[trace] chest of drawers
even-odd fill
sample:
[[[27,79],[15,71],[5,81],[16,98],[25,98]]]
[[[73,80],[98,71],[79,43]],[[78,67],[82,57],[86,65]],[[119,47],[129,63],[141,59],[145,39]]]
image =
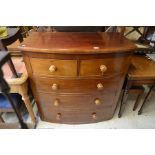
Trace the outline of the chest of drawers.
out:
[[[130,64],[130,60],[135,46],[119,34],[115,33],[66,33],[58,32],[54,33],[46,32],[41,33],[35,32],[21,44],[19,48],[22,52],[24,57],[32,88],[39,111],[41,119],[45,121],[59,123],[77,124],[84,123],[92,123],[107,120],[112,118],[114,114],[127,70]]]

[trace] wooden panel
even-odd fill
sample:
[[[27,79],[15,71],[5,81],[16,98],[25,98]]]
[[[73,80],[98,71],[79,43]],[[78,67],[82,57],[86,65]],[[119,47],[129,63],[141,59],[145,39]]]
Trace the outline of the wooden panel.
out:
[[[123,57],[116,57],[118,58],[112,57],[107,57],[109,58],[100,59],[84,60],[81,61],[80,66],[80,76],[103,76],[103,77],[108,75],[109,76],[114,76],[118,74],[126,72],[129,63],[130,57],[125,58]],[[106,69],[103,73],[101,70],[101,66],[105,66],[106,68]]]
[[[108,93],[98,94],[80,95],[76,94],[72,95],[57,95],[59,94],[54,95],[49,93],[39,93],[39,97],[40,105],[42,108],[47,110],[48,109],[52,111],[59,110],[64,111],[62,110],[69,111],[75,111],[79,110],[80,111],[84,110],[84,109],[88,111],[92,109],[98,109],[102,108],[106,106],[112,106],[113,101],[115,96],[115,92],[112,92]],[[96,100],[98,100],[101,102],[96,102]]]
[[[120,53],[125,53],[129,51],[132,52],[132,50],[136,49],[136,46],[119,33],[86,33],[82,32],[76,33],[70,32],[64,33],[66,32],[59,32],[55,33],[49,32],[43,33],[45,32],[33,32],[22,44],[19,48],[20,51],[29,51],[41,53],[52,53],[63,54],[61,53],[68,54],[91,54],[108,53],[117,53],[122,52]]]
[[[106,120],[111,119],[114,114],[123,83],[125,75],[127,72],[132,53],[135,48],[134,44],[130,42],[121,35],[117,33],[44,33],[38,33],[34,33],[23,42],[20,48],[24,56],[33,92],[40,114],[42,120],[51,122],[60,123],[78,124],[81,123],[93,123]],[[101,64],[105,65],[107,70],[103,74],[100,70]],[[104,89],[98,90],[97,88],[98,83],[102,85]],[[102,70],[106,68],[102,66]]]
[[[36,86],[37,91],[40,92],[47,92],[64,93],[88,93],[92,92],[101,93],[105,92],[114,91],[116,90],[119,83],[120,83],[120,79],[121,79],[124,77],[122,75],[115,77],[111,78],[107,78],[91,79],[66,79],[48,78],[40,78],[36,77],[34,78],[34,82]]]
[[[47,76],[54,76],[52,77],[60,76],[64,77],[66,76],[75,77],[77,74],[77,61],[75,60],[60,60],[44,59],[30,58],[30,60],[32,67],[33,73],[38,75]],[[51,66],[55,66],[55,71],[51,71],[49,70]]]
[[[73,111],[75,112],[67,111],[56,111],[52,112],[47,109],[44,113],[42,117],[42,120],[45,121],[57,123],[76,124],[90,123],[94,123],[107,120],[112,118],[113,114],[113,109],[112,111],[111,107],[106,107],[106,108],[98,110],[86,111]]]
[[[54,96],[50,94],[39,94],[40,98],[40,104],[42,111],[42,115],[41,113],[42,120],[47,121],[59,123],[68,123],[72,124],[87,123],[93,123],[109,119],[113,116],[114,109],[113,109],[112,105],[114,98],[114,93],[112,93],[109,97],[108,94],[103,95],[103,97],[95,95],[90,96],[86,95],[78,96],[80,95],[54,95]],[[96,105],[94,101],[97,97],[102,101],[102,105]],[[54,102],[55,98],[60,100],[58,101],[60,101],[58,106],[54,106]],[[93,118],[95,114],[96,112],[96,117],[95,119]]]

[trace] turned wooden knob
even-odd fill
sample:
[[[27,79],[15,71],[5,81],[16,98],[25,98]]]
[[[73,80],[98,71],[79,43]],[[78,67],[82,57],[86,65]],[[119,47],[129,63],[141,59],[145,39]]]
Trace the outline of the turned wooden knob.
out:
[[[59,106],[59,102],[60,103],[58,99],[55,99],[54,104],[54,106]]]
[[[102,90],[104,88],[102,84],[103,83],[98,83],[97,86],[98,90]]]
[[[107,69],[108,68],[104,65],[102,65],[101,64],[100,69],[103,74]]]
[[[58,89],[58,85],[57,84],[53,84],[52,86],[52,90],[57,90]]]
[[[93,113],[92,114],[92,118],[95,120],[97,117],[95,112]]]
[[[49,71],[53,73],[54,72],[57,70],[56,66],[52,65],[49,67]]]
[[[103,103],[99,100],[101,99],[95,99],[95,104],[98,105],[99,105]]]
[[[61,120],[61,113],[57,113],[56,119],[59,120]]]

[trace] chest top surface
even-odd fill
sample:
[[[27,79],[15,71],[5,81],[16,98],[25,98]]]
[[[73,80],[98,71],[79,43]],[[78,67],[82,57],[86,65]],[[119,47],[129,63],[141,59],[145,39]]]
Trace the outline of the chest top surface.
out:
[[[24,52],[29,51],[33,52],[48,53],[72,54],[88,54],[107,53],[128,52],[133,50],[136,49],[135,45],[118,33],[113,33],[83,32],[33,32],[19,47],[20,50]]]

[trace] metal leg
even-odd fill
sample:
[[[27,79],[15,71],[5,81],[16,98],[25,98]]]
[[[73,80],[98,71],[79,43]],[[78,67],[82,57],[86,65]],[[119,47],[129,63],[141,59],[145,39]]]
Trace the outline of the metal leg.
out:
[[[145,98],[141,107],[139,111],[138,110],[138,115],[140,115],[142,113],[144,106],[150,97],[150,96],[152,92],[155,87],[155,86],[151,86],[151,87]]]

